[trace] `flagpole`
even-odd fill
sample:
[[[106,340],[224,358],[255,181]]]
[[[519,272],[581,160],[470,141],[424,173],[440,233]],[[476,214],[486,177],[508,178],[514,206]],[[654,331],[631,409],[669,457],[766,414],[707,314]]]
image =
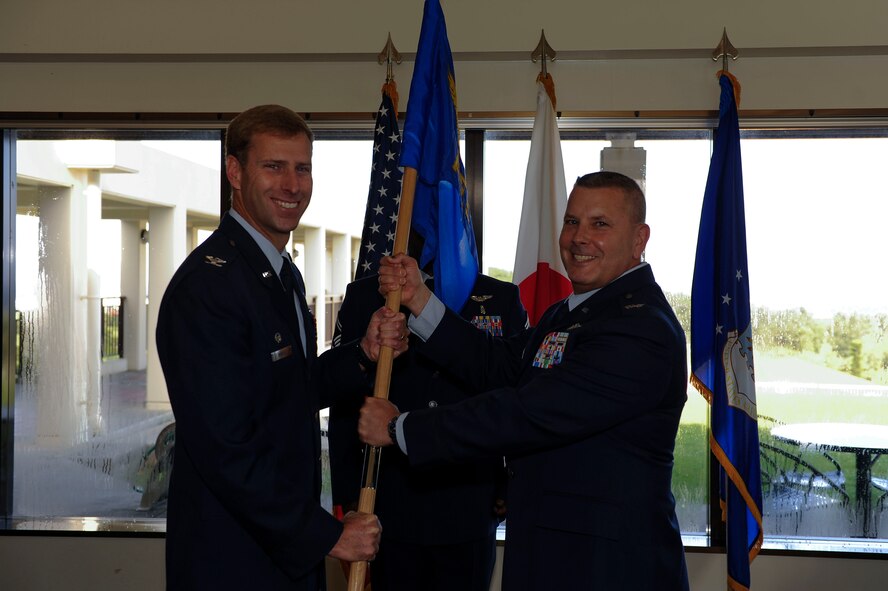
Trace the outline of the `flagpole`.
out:
[[[443,303],[453,309],[461,309],[477,277],[478,264],[471,219],[466,216],[464,171],[459,154],[455,83],[452,59],[440,0],[425,0],[421,28],[409,98],[410,111],[405,120],[400,163],[404,170],[393,254],[406,253],[411,224],[415,226],[425,241],[420,261],[423,265],[434,257],[436,273],[449,281],[437,281],[435,287]],[[365,456],[359,511],[373,514],[374,509],[380,450],[372,447]],[[374,397],[388,399],[393,351],[383,346],[377,364]],[[348,591],[362,591],[368,562],[355,562],[350,570]],[[398,289],[386,294],[386,307],[395,312],[399,311],[402,292]],[[423,173],[422,184],[418,183],[418,170],[421,166]],[[440,232],[442,219],[450,232]]]
[[[406,253],[409,236],[417,177],[417,169],[406,166],[402,179],[402,187],[394,245],[392,252],[398,254]],[[367,445],[365,449],[361,488],[358,505],[358,512],[374,514],[378,471],[382,448]],[[394,351],[391,347],[381,346],[377,363],[373,397],[387,400],[389,395]],[[363,591],[364,588],[368,561],[352,562],[349,570],[348,591]],[[388,293],[386,297],[386,307],[395,312],[399,312],[401,299],[401,287]]]

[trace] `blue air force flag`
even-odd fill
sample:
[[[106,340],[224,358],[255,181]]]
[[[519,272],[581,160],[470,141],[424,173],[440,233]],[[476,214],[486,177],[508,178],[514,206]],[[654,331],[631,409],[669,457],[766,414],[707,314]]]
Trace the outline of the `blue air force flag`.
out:
[[[704,197],[698,240],[692,290],[691,331],[691,383],[709,400],[711,411],[710,447],[720,464],[720,499],[727,532],[728,584],[733,589],[750,589],[750,564],[759,551],[762,541],[762,501],[748,273],[739,126],[735,93],[739,96],[739,86],[729,73],[720,72],[721,93],[719,122]]]
[[[456,103],[456,86],[451,53],[443,13],[438,0],[426,0],[406,115],[401,161],[402,166],[417,169],[417,177],[412,226],[425,240],[419,262],[422,267],[434,260],[434,277],[447,279],[435,281],[435,294],[451,309],[460,310],[470,295],[479,269],[474,233],[468,209],[464,168],[459,150]]]

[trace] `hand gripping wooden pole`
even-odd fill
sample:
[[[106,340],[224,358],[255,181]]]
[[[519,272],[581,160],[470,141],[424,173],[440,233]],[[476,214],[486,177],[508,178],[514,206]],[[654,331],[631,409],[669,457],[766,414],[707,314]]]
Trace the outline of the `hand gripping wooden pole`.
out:
[[[398,254],[406,253],[411,223],[414,197],[417,177],[417,170],[406,166],[402,180],[402,187],[393,253]],[[357,511],[371,514],[374,512],[379,464],[382,448],[368,445],[365,448],[361,490]],[[382,346],[377,363],[373,397],[388,399],[391,379],[393,356],[393,348]],[[348,591],[363,591],[365,584],[367,561],[352,562],[349,570]],[[386,295],[386,308],[396,312],[400,310],[401,292],[400,288]]]

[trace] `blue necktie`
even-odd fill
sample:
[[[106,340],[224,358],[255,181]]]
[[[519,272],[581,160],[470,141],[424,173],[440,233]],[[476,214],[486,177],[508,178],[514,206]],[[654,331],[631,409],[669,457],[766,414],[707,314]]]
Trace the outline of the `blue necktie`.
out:
[[[560,303],[553,316],[552,321],[552,325],[557,324],[563,322],[569,314],[570,310],[567,299],[566,299]]]
[[[298,270],[294,268],[290,260],[286,255],[282,255],[282,264],[279,275],[282,284],[285,291],[290,297],[289,302],[296,312],[297,320],[299,327],[299,334],[303,352],[306,352],[306,336],[303,324],[302,312],[295,302],[294,297],[294,290],[298,289],[300,298],[304,296],[304,289],[301,277],[297,276]]]
[[[282,255],[282,264],[279,275],[285,292],[292,294],[295,288],[295,277],[292,271],[292,267],[289,258]]]

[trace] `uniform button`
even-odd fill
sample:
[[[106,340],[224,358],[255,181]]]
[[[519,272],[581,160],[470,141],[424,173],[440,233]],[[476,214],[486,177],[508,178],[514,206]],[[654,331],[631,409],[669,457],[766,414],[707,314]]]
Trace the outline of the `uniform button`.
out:
[[[508,476],[511,478],[515,476],[515,473],[513,469],[509,468],[508,471]]]
[[[435,400],[431,400],[428,404],[428,407],[432,408],[436,408],[438,405],[438,404]]]
[[[632,299],[633,295],[632,293],[627,293],[625,296],[626,299]]]

